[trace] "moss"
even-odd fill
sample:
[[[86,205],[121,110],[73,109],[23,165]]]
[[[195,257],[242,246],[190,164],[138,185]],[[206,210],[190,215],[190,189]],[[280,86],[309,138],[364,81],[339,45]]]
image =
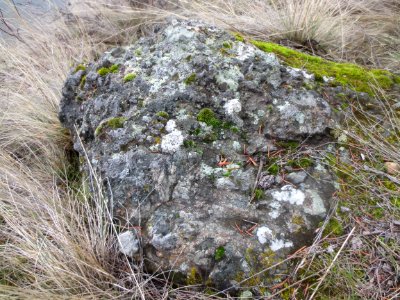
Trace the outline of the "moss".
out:
[[[196,79],[196,75],[197,74],[193,73],[191,75],[184,80],[184,82],[186,85],[190,85],[194,83]]]
[[[197,136],[201,134],[202,131],[201,128],[197,128],[195,129],[190,133]]]
[[[280,147],[284,148],[288,150],[294,150],[299,147],[300,143],[297,141],[293,141],[290,140],[286,141],[279,141],[275,143]]]
[[[80,64],[75,68],[74,73],[78,72],[80,70],[85,71],[86,69],[86,67],[82,64]]]
[[[383,180],[383,185],[388,189],[392,191],[396,191],[398,190],[398,186],[393,182],[389,180],[385,179],[387,180]]]
[[[371,214],[375,217],[374,218],[378,219],[382,219],[384,216],[384,209],[379,207],[377,208],[375,208],[371,210]]]
[[[161,142],[161,137],[156,137],[154,138],[155,144],[160,144]]]
[[[222,175],[225,177],[230,177],[232,175],[232,171],[230,170],[229,170]]]
[[[85,76],[81,76],[83,77],[81,78],[79,87],[82,89],[84,86],[86,82],[86,75],[83,75]]]
[[[113,65],[109,68],[109,69],[111,73],[117,73],[119,69],[119,66],[115,64]]]
[[[194,148],[196,147],[196,143],[194,141],[190,140],[185,140],[183,143],[184,147],[189,149]]]
[[[276,262],[276,253],[272,250],[269,248],[267,248],[261,255],[261,261],[260,261],[263,267],[264,268],[268,268],[275,264]]]
[[[114,129],[123,128],[124,124],[127,119],[128,118],[122,117],[116,117],[111,119],[110,119],[105,122],[102,123],[96,128],[95,132],[95,136],[97,136],[102,132],[104,128],[109,128]]]
[[[230,41],[224,41],[226,42],[222,42],[224,43],[222,44],[224,48],[231,49],[232,47],[232,42]]]
[[[125,75],[123,79],[124,82],[128,82],[133,80],[138,76],[134,73],[130,73],[126,75]]]
[[[296,225],[302,226],[305,225],[305,222],[302,216],[298,215],[294,215],[292,218],[291,223],[295,224]]]
[[[119,68],[119,66],[115,64],[108,68],[104,67],[103,67],[97,70],[97,73],[101,76],[105,76],[110,73],[117,73]]]
[[[255,189],[254,193],[254,197],[257,201],[258,200],[262,199],[264,195],[264,191],[261,189]]]
[[[225,248],[222,246],[219,247],[215,250],[214,257],[216,261],[218,261],[222,260],[225,256]]]
[[[198,285],[203,283],[202,277],[201,276],[198,272],[196,268],[197,267],[193,267],[189,270],[191,271],[188,273],[186,281],[187,285]]]
[[[309,55],[283,46],[268,42],[258,41],[250,41],[260,49],[266,52],[270,52],[274,53],[287,64],[292,67],[305,69],[309,72],[315,74],[316,80],[324,77],[330,77],[334,78],[333,85],[341,85],[346,86],[358,92],[365,92],[371,95],[374,95],[374,91],[370,84],[376,84],[381,88],[385,90],[389,89],[400,80],[400,77],[393,74],[385,70],[372,69],[370,70],[354,64],[348,63],[338,63],[326,60],[320,57]]]
[[[163,111],[160,111],[155,114],[159,117],[161,117],[168,120],[169,118],[169,114],[167,112]]]
[[[215,113],[210,109],[208,108],[204,108],[198,113],[197,118],[198,121],[206,123],[208,126],[217,127],[221,126],[221,121],[215,117]]]
[[[323,234],[326,235],[332,233],[337,236],[339,236],[343,234],[343,230],[344,231],[342,226],[337,219],[331,218],[326,226]]]
[[[290,166],[296,168],[307,168],[312,166],[313,164],[313,160],[307,157],[303,157],[298,159],[292,160],[290,160],[286,163]]]
[[[277,163],[273,162],[274,163],[270,163],[266,168],[266,170],[269,174],[276,175],[278,174],[280,169]]]
[[[97,72],[100,76],[105,76],[110,72],[109,68],[101,67],[103,68],[98,69]]]
[[[234,33],[235,40],[240,42],[244,42],[245,41],[244,37],[240,34],[238,33]]]

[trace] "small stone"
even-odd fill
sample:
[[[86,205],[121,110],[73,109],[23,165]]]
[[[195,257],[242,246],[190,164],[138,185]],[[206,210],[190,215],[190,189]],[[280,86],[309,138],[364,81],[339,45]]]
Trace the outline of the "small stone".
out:
[[[384,165],[388,174],[395,175],[399,173],[400,173],[400,165],[398,163],[392,162],[385,162]]]
[[[286,177],[286,179],[290,182],[294,184],[299,184],[305,181],[306,177],[307,177],[307,173],[305,171],[301,171],[299,172],[295,172],[289,173]]]
[[[264,188],[262,189],[267,189],[271,187],[275,182],[275,177],[274,175],[270,175],[266,173],[262,172],[264,173],[261,173],[260,178],[258,183],[259,187]]]
[[[131,257],[135,255],[139,250],[139,242],[136,236],[135,235],[132,231],[126,231],[118,235],[118,237],[120,252],[125,255]]]

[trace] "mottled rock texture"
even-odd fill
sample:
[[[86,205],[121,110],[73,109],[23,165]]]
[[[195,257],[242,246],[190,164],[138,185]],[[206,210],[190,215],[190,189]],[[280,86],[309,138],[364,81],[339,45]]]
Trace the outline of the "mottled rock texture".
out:
[[[131,234],[120,243],[123,251],[132,255],[138,245],[126,245],[130,240],[135,244],[139,239],[149,270],[174,270],[180,280],[185,277],[188,283],[206,282],[218,288],[225,288],[270,265],[277,259],[312,241],[314,230],[327,213],[334,188],[332,176],[319,154],[325,147],[327,129],[334,125],[330,105],[316,92],[303,87],[314,78],[310,74],[283,66],[274,55],[265,53],[248,43],[239,41],[225,31],[194,21],[173,21],[152,36],[142,39],[135,44],[110,50],[97,61],[72,71],[65,84],[60,114],[61,122],[73,133],[75,149],[82,155],[86,152],[92,166],[104,183],[104,189],[112,203],[115,219],[123,226],[142,226],[141,235],[134,238]],[[266,273],[264,281],[272,280],[274,272],[284,272],[275,268]]]

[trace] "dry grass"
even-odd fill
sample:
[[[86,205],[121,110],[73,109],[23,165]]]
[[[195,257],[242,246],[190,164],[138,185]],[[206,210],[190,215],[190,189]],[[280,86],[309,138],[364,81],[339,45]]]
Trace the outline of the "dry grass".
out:
[[[69,69],[80,62],[92,60],[105,49],[114,45],[130,43],[170,16],[193,17],[254,37],[278,41],[331,57],[396,70],[400,65],[400,7],[397,1],[385,0],[264,0],[247,1],[241,0],[111,1],[76,1],[72,2],[72,15],[58,14],[18,19],[19,31],[14,27],[6,28],[14,36],[0,42],[0,236],[2,243],[0,249],[0,295],[7,299],[88,298],[96,299],[127,298],[158,299],[172,296],[178,299],[205,299],[210,297],[189,289],[172,289],[162,277],[156,278],[143,272],[140,265],[131,265],[125,257],[117,254],[117,231],[112,224],[107,202],[95,181],[76,176],[76,167],[71,160],[71,147],[69,135],[60,125],[57,116],[62,86]],[[392,109],[390,101],[377,90],[381,102],[380,119],[353,102],[346,129],[350,159],[339,163],[340,155],[330,162],[341,177],[341,190],[337,193],[338,209],[325,223],[326,229],[332,229],[332,219],[338,219],[342,227],[336,235],[322,229],[314,244],[293,256],[302,263],[273,293],[299,298],[322,297],[380,299],[394,299],[399,295],[400,249],[399,229],[400,205],[399,174],[388,177],[383,166],[384,160],[400,163],[399,148],[400,123],[398,112]],[[88,194],[88,186],[96,192]]]

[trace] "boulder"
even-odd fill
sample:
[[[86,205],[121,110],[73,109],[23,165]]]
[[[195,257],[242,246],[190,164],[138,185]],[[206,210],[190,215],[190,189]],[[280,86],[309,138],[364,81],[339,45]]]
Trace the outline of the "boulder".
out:
[[[334,178],[320,155],[329,139],[326,133],[335,123],[329,103],[317,92],[303,87],[314,77],[282,65],[275,55],[266,53],[223,30],[195,21],[172,21],[153,35],[130,45],[109,50],[99,60],[72,70],[65,83],[59,116],[62,124],[72,132],[75,149],[88,160],[103,184],[110,201],[115,218],[121,225],[141,226],[141,234],[135,238],[129,232],[121,237],[121,251],[131,255],[137,252],[139,238],[148,270],[172,270],[177,280],[187,284],[204,283],[221,289],[242,283],[246,277],[272,265],[276,261],[303,246],[311,243],[318,224],[327,214],[334,189]],[[267,284],[273,282],[275,273],[284,273],[287,266],[282,265],[265,272],[260,280]],[[84,162],[83,169],[88,170],[88,165]],[[128,246],[129,240],[136,245]]]

